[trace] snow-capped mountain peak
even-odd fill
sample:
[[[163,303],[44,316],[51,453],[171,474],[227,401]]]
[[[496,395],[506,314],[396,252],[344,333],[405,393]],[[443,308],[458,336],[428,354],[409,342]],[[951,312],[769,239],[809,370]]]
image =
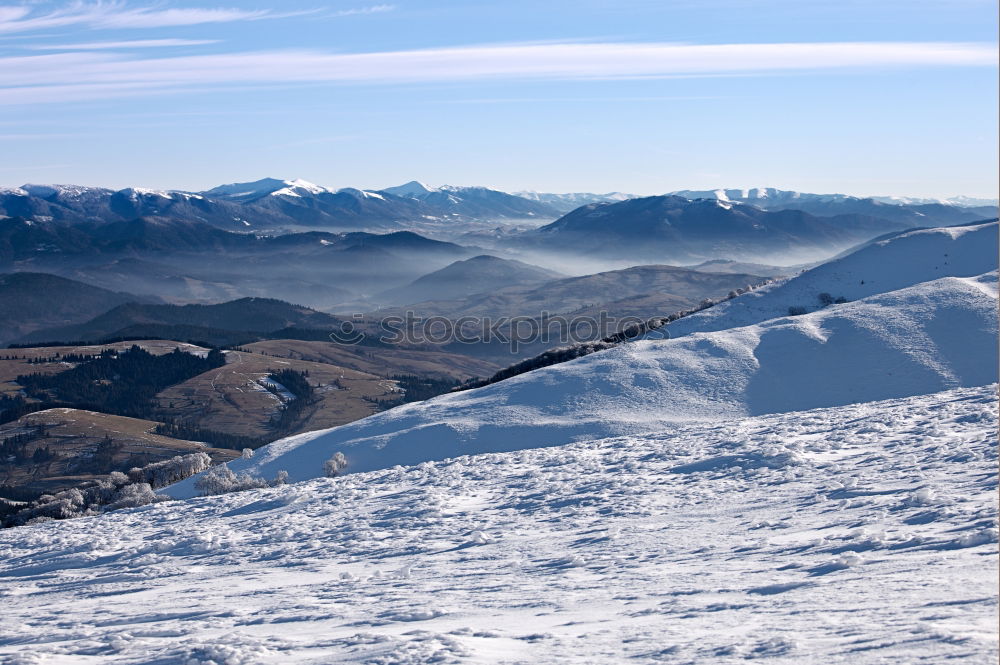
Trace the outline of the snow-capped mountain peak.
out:
[[[380,193],[375,191],[363,190],[351,187],[338,189],[337,194],[348,194],[358,198],[365,198],[385,200],[385,197]]]
[[[726,202],[781,204],[785,204],[800,200],[819,201],[841,201],[857,198],[842,194],[813,194],[767,187],[756,187],[752,188],[722,188],[710,190],[677,190],[668,192],[668,195],[677,196],[693,200],[698,199],[714,199]]]
[[[27,183],[16,189],[26,193],[31,196],[42,198],[49,198],[53,196],[66,199],[78,198],[94,192],[106,192],[111,191],[104,188],[96,187],[67,184],[37,184]]]
[[[431,187],[420,181],[414,180],[401,185],[392,187],[384,188],[381,191],[397,196],[404,197],[417,197],[428,194],[439,190],[436,188]]]
[[[254,182],[225,184],[199,193],[210,198],[240,201],[250,201],[262,198],[266,196],[284,196],[297,197],[321,194],[330,190],[302,179],[285,180],[272,178],[265,178]]]
[[[883,203],[898,205],[910,205],[939,204],[956,206],[961,207],[980,207],[997,206],[1000,201],[996,199],[980,198],[961,195],[952,197],[940,198],[911,197],[899,196],[882,196],[870,197],[874,200]]]
[[[563,212],[568,212],[579,207],[593,203],[618,202],[639,197],[638,195],[619,192],[610,192],[602,194],[585,192],[565,193],[547,193],[527,190],[512,193],[522,198],[546,204]]]
[[[284,186],[270,193],[271,196],[288,196],[299,197],[305,195],[316,195],[329,192],[330,190],[302,179],[297,179],[289,181],[283,181]]]

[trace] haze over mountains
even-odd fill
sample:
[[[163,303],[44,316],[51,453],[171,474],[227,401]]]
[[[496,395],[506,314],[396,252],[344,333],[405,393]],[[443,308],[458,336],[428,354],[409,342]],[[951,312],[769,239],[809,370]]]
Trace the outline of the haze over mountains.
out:
[[[0,190],[0,270],[53,273],[114,291],[127,282],[130,291],[176,302],[217,302],[244,297],[278,298],[322,309],[360,302],[373,306],[452,298],[458,294],[394,291],[454,262],[485,254],[558,272],[578,275],[644,264],[733,264],[731,271],[758,274],[738,264],[771,264],[758,272],[770,275],[790,272],[785,266],[817,262],[882,234],[909,228],[974,222],[997,215],[995,208],[967,205],[980,202],[916,203],[790,192],[772,189],[684,191],[679,194],[636,198],[623,194],[511,194],[480,187],[430,187],[416,181],[378,191],[345,188],[334,190],[303,181],[270,179],[225,185],[201,192],[165,192],[132,188],[118,191],[94,187],[31,185]],[[485,273],[460,288],[464,297],[477,291]],[[508,278],[491,285],[503,288],[514,285]]]
[[[71,185],[34,185],[0,188],[0,215],[69,222],[127,220],[145,216],[170,217],[205,222],[229,230],[263,230],[301,226],[356,230],[439,230],[446,224],[507,220],[552,220],[579,207],[595,203],[616,203],[640,197],[619,192],[558,194],[531,192],[507,193],[485,187],[429,186],[417,181],[376,191],[347,187],[333,190],[304,180],[263,179],[258,181],[223,185],[199,193],[135,188],[119,190]],[[680,190],[669,193],[691,200],[704,198],[726,202],[749,203],[766,210],[795,209],[825,216],[856,214],[909,222],[921,217],[934,224],[963,221],[959,208],[969,208],[972,213],[989,217],[997,202],[959,197],[943,201],[917,200],[890,197],[862,198],[838,194],[820,195],[765,188],[743,190]]]
[[[539,317],[542,313],[592,315],[596,318],[601,310],[613,317],[648,317],[650,312],[670,312],[685,309],[706,298],[721,298],[734,289],[764,282],[766,277],[747,273],[702,271],[666,265],[643,265],[625,269],[575,277],[555,278],[549,274],[520,285],[510,281],[495,280],[487,287],[479,286],[477,291],[466,295],[456,288],[451,299],[442,291],[407,291],[407,308],[426,316],[442,316],[453,318],[464,316],[491,317]],[[469,262],[465,261],[433,274],[438,275],[460,265],[468,268]],[[401,312],[402,308],[388,308],[387,312]],[[431,293],[438,294],[433,298],[427,298]]]
[[[797,208],[786,202],[767,208],[715,198],[686,198],[675,194],[626,200],[619,203],[594,203],[579,208],[550,224],[524,234],[524,240],[541,248],[571,247],[584,255],[609,258],[666,256],[671,262],[692,262],[722,257],[745,261],[780,262],[804,262],[824,257],[883,233],[919,226],[966,223],[985,219],[992,211],[941,205],[921,206],[900,206],[855,199],[840,199],[806,202]],[[811,212],[822,209],[822,215]]]
[[[0,274],[0,342],[9,342],[35,330],[63,325],[68,321],[83,321],[126,303],[150,302],[150,298],[129,293],[115,292],[49,274],[23,272],[8,274]]]
[[[456,262],[442,269],[423,276],[403,287],[382,292],[375,297],[378,301],[396,305],[421,302],[429,300],[449,300],[484,292],[519,286],[537,285],[563,277],[559,273],[518,261],[486,255],[482,255]]]

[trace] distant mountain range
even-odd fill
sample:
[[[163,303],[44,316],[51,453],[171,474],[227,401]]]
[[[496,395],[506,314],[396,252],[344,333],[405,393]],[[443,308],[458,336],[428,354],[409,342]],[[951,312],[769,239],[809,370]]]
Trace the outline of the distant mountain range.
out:
[[[482,250],[431,239],[406,231],[378,234],[363,232],[338,233],[323,231],[264,236],[226,231],[201,222],[162,218],[144,218],[106,223],[84,222],[73,224],[16,218],[0,219],[0,270],[53,273],[113,290],[127,283],[130,290],[153,294],[174,302],[227,300],[244,296],[272,297],[326,307],[350,299],[353,295],[371,294],[406,283],[458,260],[481,254]]]
[[[563,211],[544,203],[481,187],[444,187],[435,189],[406,185],[379,192],[350,188],[332,190],[301,180],[284,180],[267,178],[255,182],[227,184],[201,192],[162,191],[136,188],[118,190],[70,185],[30,185],[0,189],[0,215],[36,220],[76,223],[125,221],[146,216],[167,217],[207,223],[223,229],[249,231],[305,226],[352,230],[392,230],[427,227],[446,223],[526,218],[544,220],[555,219]]]
[[[551,219],[559,216],[563,209],[544,201],[536,200],[483,187],[465,187],[445,186],[433,188],[418,181],[412,181],[403,185],[384,189],[379,192],[404,199],[419,201],[447,216],[454,218],[471,218],[487,220],[506,219]]]
[[[377,191],[352,188],[331,189],[302,180],[266,178],[258,181],[228,184],[197,192],[128,188],[120,190],[88,186],[28,184],[11,188],[0,188],[0,216],[71,223],[129,221],[138,217],[166,217],[206,223],[223,229],[241,231],[269,231],[307,227],[347,230],[381,231],[406,229],[454,236],[467,231],[483,231],[483,224],[499,221],[546,222],[584,206],[599,203],[617,203],[641,197],[624,193],[543,193],[528,191],[509,193],[485,187],[429,186],[416,180]],[[942,200],[889,197],[860,198],[839,194],[813,194],[767,188],[747,189],[679,190],[669,194],[692,200],[703,199],[749,204],[765,210],[795,209],[821,216],[860,214],[916,225],[933,225],[955,218],[956,211],[973,211],[983,218],[995,215],[996,201],[963,197]]]
[[[818,260],[884,233],[917,227],[971,223],[995,215],[997,210],[930,204],[915,206],[878,203],[869,199],[827,197],[772,190],[773,197],[760,192],[753,205],[734,200],[721,190],[716,197],[698,197],[699,192],[639,198],[615,203],[594,203],[578,208],[552,223],[519,236],[524,245],[538,250],[561,253],[570,251],[587,256],[660,262],[686,263],[719,258],[741,261],[787,264]]]
[[[813,194],[769,188],[758,188],[746,190],[678,191],[670,194],[694,200],[703,199],[714,200],[723,203],[744,203],[767,211],[798,210],[818,216],[830,217],[842,215],[863,215],[888,221],[895,225],[894,229],[954,224],[997,217],[997,205],[972,205],[968,202],[981,200],[958,197],[963,203],[941,201],[900,199],[891,197],[877,197],[861,198],[838,194]]]
[[[997,199],[989,199],[960,196],[948,198],[921,198],[888,196],[858,197],[841,194],[816,194],[770,188],[760,188],[740,189],[725,188],[710,190],[679,190],[668,193],[691,199],[706,198],[724,201],[733,201],[752,204],[765,209],[779,209],[791,207],[799,209],[818,204],[838,203],[852,205],[865,205],[878,204],[902,206],[937,205],[946,206],[996,208],[999,203]]]
[[[350,302],[374,303],[374,296],[392,295],[387,304],[460,299],[481,290],[525,285],[517,279],[531,279],[523,266],[500,278],[483,261],[457,279],[448,275],[416,285],[412,295],[390,294],[429,273],[488,252],[499,260],[516,259],[577,274],[644,264],[696,264],[706,261],[731,261],[730,272],[766,275],[787,272],[781,268],[756,269],[747,264],[783,266],[817,262],[883,234],[911,228],[963,224],[996,217],[996,209],[967,198],[944,203],[811,194],[773,189],[682,191],[669,195],[635,198],[623,193],[511,194],[483,187],[431,187],[416,181],[378,191],[347,188],[332,190],[302,180],[269,179],[224,185],[201,192],[44,185],[0,189],[0,271],[53,273],[109,290],[148,293],[172,302],[212,302],[249,296],[277,298],[327,309]],[[465,280],[465,285],[444,287],[443,283]]]
[[[546,204],[564,213],[589,203],[617,202],[639,197],[637,195],[618,192],[612,192],[603,194],[587,193],[566,193],[562,194],[552,193],[543,193],[531,191],[518,191],[516,195],[526,199]]]

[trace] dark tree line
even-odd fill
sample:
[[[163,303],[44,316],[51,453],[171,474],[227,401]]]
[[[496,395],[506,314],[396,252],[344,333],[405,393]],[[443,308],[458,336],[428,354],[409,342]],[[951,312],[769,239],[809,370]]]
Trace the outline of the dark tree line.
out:
[[[11,396],[3,394],[0,398],[0,424],[2,424],[15,421],[27,414],[50,408],[50,406],[42,403],[29,403],[23,396],[19,395]]]
[[[404,395],[399,401],[403,403],[421,401],[449,392],[459,385],[459,382],[451,379],[408,375],[395,375],[390,377],[397,382],[404,391]]]
[[[42,364],[58,362],[74,363],[75,364],[87,362],[105,357],[113,357],[116,352],[112,349],[105,349],[99,354],[84,354],[70,353],[63,355],[57,353],[51,356],[31,358],[26,361],[30,364]]]
[[[37,425],[31,431],[6,437],[0,444],[0,465],[5,464],[10,459],[16,464],[22,464],[30,460],[35,463],[44,463],[56,457],[47,447],[38,447],[33,454],[29,455],[27,451],[28,444],[36,440],[47,436],[47,428],[43,425]]]
[[[246,448],[256,449],[272,441],[274,437],[256,437],[200,428],[179,423],[172,421],[159,424],[154,430],[154,433],[173,438],[202,442],[216,448],[239,450]]]
[[[303,399],[308,400],[313,396],[314,392],[313,388],[309,383],[307,379],[309,375],[308,371],[301,372],[290,369],[283,369],[279,371],[270,371],[269,378],[283,386],[298,399]]]
[[[271,427],[278,432],[286,432],[292,429],[306,407],[311,404],[314,396],[314,390],[307,380],[308,372],[301,372],[289,369],[283,369],[279,371],[270,371],[269,378],[285,387],[296,398],[292,401],[282,404],[278,412],[271,420]]]
[[[225,364],[225,356],[217,349],[213,349],[204,358],[175,349],[172,353],[160,355],[151,354],[137,345],[123,352],[104,352],[99,357],[80,363],[76,367],[54,375],[34,373],[17,377],[17,382],[23,386],[27,395],[47,405],[43,409],[55,406],[85,409],[132,417],[145,418],[154,415],[153,399],[157,393],[166,388]]]

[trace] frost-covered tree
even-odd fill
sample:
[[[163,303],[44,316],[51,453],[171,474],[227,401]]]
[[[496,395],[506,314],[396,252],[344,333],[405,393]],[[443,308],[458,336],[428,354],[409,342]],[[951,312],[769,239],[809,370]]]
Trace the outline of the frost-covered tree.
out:
[[[176,456],[168,460],[152,463],[140,468],[132,468],[128,473],[129,480],[134,483],[148,483],[154,488],[163,487],[194,475],[208,469],[211,465],[211,458],[206,453],[198,452],[182,456]]]
[[[325,476],[330,477],[337,477],[343,469],[347,467],[347,460],[345,456],[342,452],[338,452],[325,462],[323,467]]]
[[[204,496],[215,495],[260,488],[268,487],[268,483],[262,479],[251,475],[245,472],[238,474],[232,471],[227,464],[223,463],[209,470],[195,481],[195,488]]]

